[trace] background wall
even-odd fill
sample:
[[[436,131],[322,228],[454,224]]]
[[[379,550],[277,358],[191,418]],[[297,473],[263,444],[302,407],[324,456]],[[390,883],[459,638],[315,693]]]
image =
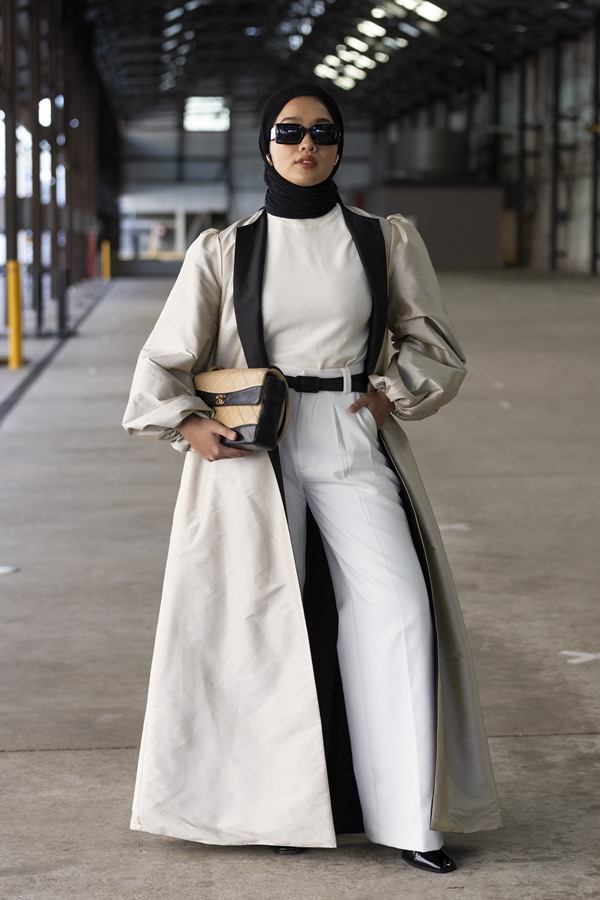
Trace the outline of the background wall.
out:
[[[418,229],[426,244],[434,266],[447,269],[466,268],[484,269],[499,268],[502,264],[502,222],[503,190],[498,187],[456,187],[399,185],[375,190],[369,196],[368,209],[381,215],[399,212],[411,219]]]

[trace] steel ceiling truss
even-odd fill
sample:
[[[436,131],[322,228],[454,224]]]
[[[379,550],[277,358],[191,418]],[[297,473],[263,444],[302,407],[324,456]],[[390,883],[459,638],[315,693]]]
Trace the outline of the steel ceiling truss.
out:
[[[356,25],[369,17],[376,0],[273,0],[262,2],[230,0],[80,0],[92,30],[96,61],[117,111],[127,119],[160,107],[176,107],[189,94],[250,95],[258,105],[266,92],[283,81],[314,76],[313,69],[350,35],[360,36]],[[599,0],[437,0],[447,14],[440,22],[427,22],[414,11],[402,10],[391,0],[380,0],[380,8],[396,12],[383,19],[388,35],[407,39],[405,48],[389,52],[389,61],[378,65],[346,92],[324,79],[322,84],[343,100],[344,107],[369,115],[375,121],[382,121],[429,105],[432,101],[471,91],[485,81],[490,65],[509,68],[560,38],[574,38],[593,25],[600,10]]]

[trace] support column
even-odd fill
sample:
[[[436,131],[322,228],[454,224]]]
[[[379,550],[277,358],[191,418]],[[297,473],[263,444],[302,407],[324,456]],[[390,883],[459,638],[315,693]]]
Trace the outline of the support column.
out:
[[[6,100],[5,107],[5,195],[4,199],[6,244],[6,284],[7,316],[9,331],[9,364],[12,369],[22,366],[21,347],[21,299],[19,269],[17,254],[17,190],[16,167],[16,123],[15,57],[16,27],[15,10],[13,0],[4,0],[2,5],[3,17],[3,73]]]
[[[67,286],[67,251],[68,231],[64,207],[58,207],[56,186],[57,178],[57,166],[64,162],[65,156],[61,136],[65,136],[65,123],[64,106],[58,106],[56,100],[59,95],[65,100],[64,71],[65,46],[63,29],[64,21],[63,15],[64,5],[60,0],[49,5],[49,30],[51,54],[51,97],[53,101],[52,146],[52,173],[55,183],[52,194],[53,230],[52,262],[54,290],[57,301],[57,328],[60,335],[64,336],[68,333]]]
[[[591,200],[591,274],[598,274],[600,257],[599,241],[600,221],[600,200],[599,196],[600,180],[600,14],[597,14],[594,33],[594,50],[593,61],[594,71],[593,94],[594,121],[596,129],[592,134],[592,169]]]
[[[28,49],[29,55],[30,80],[29,101],[31,120],[30,124],[32,137],[32,217],[31,221],[32,233],[32,301],[36,317],[36,336],[42,335],[44,328],[44,313],[42,287],[41,239],[43,223],[40,177],[40,152],[41,130],[39,122],[40,78],[40,25],[39,4],[34,2],[30,4],[28,9],[29,21]]]
[[[522,266],[526,264],[525,230],[527,202],[526,141],[526,99],[527,77],[527,60],[521,60],[518,73],[518,93],[519,97],[518,118],[518,148],[517,203],[517,265]]]
[[[47,132],[46,139],[49,145],[51,177],[55,180],[50,186],[50,200],[47,206],[47,224],[50,235],[50,291],[53,298],[57,298],[58,290],[58,232],[59,228],[56,195],[56,158],[57,152],[56,139],[57,135],[55,98],[58,92],[57,87],[57,69],[59,64],[57,58],[58,30],[56,24],[56,11],[54,6],[47,0],[44,4],[46,18],[48,56],[47,69],[47,81],[46,86],[51,104],[51,112],[52,120]]]
[[[550,271],[556,271],[558,263],[559,252],[558,241],[559,211],[560,144],[560,104],[562,47],[560,39],[556,39],[553,50],[553,73],[552,84],[553,88],[552,109],[552,144],[551,167],[551,197],[550,248]]]
[[[5,207],[6,249],[7,260],[17,260],[17,195],[16,172],[16,103],[15,80],[15,41],[16,37],[15,18],[15,12],[13,0],[3,0],[3,76],[5,84],[5,94],[7,99],[5,113],[5,126],[6,182],[4,203]]]
[[[61,212],[62,227],[66,233],[66,243],[64,251],[65,284],[67,285],[77,278],[77,240],[80,228],[79,168],[80,164],[78,151],[76,130],[71,128],[69,123],[75,117],[78,106],[78,96],[83,72],[79,71],[77,49],[74,37],[76,11],[71,0],[63,0],[63,15],[61,25],[63,52],[63,92],[65,100],[62,118],[62,130],[65,140],[61,154],[65,172],[65,189],[66,203]]]

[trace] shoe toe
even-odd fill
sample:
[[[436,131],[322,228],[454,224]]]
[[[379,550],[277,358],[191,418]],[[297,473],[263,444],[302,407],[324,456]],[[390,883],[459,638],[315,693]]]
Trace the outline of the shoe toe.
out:
[[[448,873],[455,870],[456,866],[452,859],[447,855],[443,849],[425,852],[405,850],[401,850],[401,856],[404,861],[413,866],[422,870],[440,874]]]

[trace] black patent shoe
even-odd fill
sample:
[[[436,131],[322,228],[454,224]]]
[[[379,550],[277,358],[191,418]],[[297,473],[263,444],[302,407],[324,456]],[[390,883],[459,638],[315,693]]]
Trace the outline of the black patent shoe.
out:
[[[456,865],[443,849],[425,852],[405,850],[401,850],[401,856],[404,861],[413,866],[420,869],[438,874],[443,874],[451,872],[456,869]]]
[[[273,846],[271,849],[276,853],[283,855],[296,855],[305,852],[306,848],[302,848],[291,846]]]

